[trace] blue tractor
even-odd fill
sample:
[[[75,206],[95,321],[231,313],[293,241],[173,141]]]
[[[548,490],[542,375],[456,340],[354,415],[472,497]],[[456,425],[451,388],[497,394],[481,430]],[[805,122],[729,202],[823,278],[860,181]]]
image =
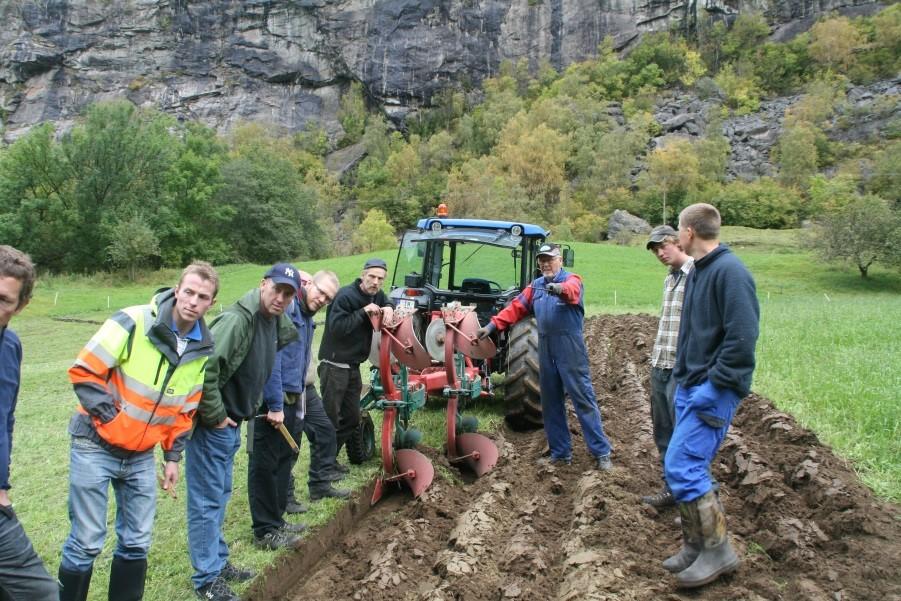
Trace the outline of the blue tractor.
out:
[[[392,324],[373,317],[375,336],[370,359],[373,367],[369,386],[360,402],[363,418],[359,429],[347,443],[348,457],[356,464],[375,454],[374,424],[368,413],[373,410],[383,411],[380,446],[383,469],[371,499],[374,504],[391,485],[406,486],[416,497],[424,492],[431,482],[435,471],[429,459],[416,449],[421,435],[413,424],[412,414],[430,398],[443,397],[447,403],[447,442],[445,448],[449,464],[466,467],[479,476],[494,468],[500,452],[489,438],[477,432],[478,420],[460,413],[469,401],[491,394],[491,373],[502,373],[507,422],[517,430],[542,426],[540,397],[537,328],[533,318],[522,320],[493,339],[478,340],[477,329],[506,306],[539,275],[536,254],[550,232],[530,223],[437,217],[423,219],[403,236],[396,260],[390,296],[395,307]],[[571,266],[574,260],[571,248],[563,247],[564,265]]]
[[[518,222],[433,217],[419,220],[416,227],[403,235],[395,265],[390,296],[398,309],[414,312],[413,328],[434,360],[441,361],[441,326],[433,323],[443,307],[453,303],[474,306],[479,323],[483,325],[508,304],[541,273],[537,269],[537,251],[551,233],[541,226]],[[539,384],[537,329],[533,317],[521,321],[498,337],[496,354],[482,362],[483,374],[502,372],[507,422],[516,429],[540,427],[542,423]],[[575,258],[572,249],[564,245],[563,252],[564,265],[571,267]]]

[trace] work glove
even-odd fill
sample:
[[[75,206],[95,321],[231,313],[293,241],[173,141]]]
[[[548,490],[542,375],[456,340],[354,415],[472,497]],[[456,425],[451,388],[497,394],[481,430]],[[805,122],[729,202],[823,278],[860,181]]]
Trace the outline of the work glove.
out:
[[[495,328],[490,324],[488,326],[482,327],[477,330],[477,339],[482,340],[488,338]]]
[[[546,289],[549,294],[558,295],[562,294],[563,288],[563,284],[559,283],[546,283]]]

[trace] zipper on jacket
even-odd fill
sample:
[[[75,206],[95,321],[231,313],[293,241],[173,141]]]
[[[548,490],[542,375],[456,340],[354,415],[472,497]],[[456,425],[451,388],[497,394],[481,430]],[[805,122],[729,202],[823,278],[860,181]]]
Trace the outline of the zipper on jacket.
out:
[[[163,363],[166,359],[163,353],[160,353],[160,358],[156,372],[154,382],[154,386],[158,385],[160,373]]]

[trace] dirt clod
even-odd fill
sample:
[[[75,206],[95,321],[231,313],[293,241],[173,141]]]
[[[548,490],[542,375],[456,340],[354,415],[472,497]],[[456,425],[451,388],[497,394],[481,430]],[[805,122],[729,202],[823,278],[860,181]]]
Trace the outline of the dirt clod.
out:
[[[754,601],[771,600],[900,601],[901,507],[879,501],[860,483],[852,469],[791,418],[754,393],[744,400],[714,466],[732,540],[744,563],[736,573],[693,592],[681,592],[659,562],[679,549],[682,540],[674,508],[656,510],[640,504],[640,496],[660,490],[660,463],[652,441],[648,404],[648,358],[657,322],[652,316],[596,316],[585,323],[593,380],[606,430],[614,446],[614,471],[605,474],[591,470],[591,459],[580,436],[573,438],[573,465],[548,468],[536,464],[547,446],[542,432],[495,434],[502,457],[494,470],[472,484],[456,485],[439,477],[419,500],[384,500],[361,518],[280,598],[249,595],[249,599],[282,598],[292,601],[468,601],[731,600]],[[577,421],[570,411],[571,427],[578,432]]]

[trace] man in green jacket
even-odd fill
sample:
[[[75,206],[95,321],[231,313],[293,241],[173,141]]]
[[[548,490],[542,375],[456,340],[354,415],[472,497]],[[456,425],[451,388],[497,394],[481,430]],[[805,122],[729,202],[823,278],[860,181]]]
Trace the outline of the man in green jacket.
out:
[[[188,546],[194,572],[192,578],[197,596],[208,601],[236,601],[238,597],[227,582],[247,580],[254,576],[253,572],[235,567],[228,560],[229,551],[222,531],[226,507],[231,494],[234,457],[240,447],[242,422],[253,419],[261,402],[263,387],[273,368],[277,350],[297,339],[297,330],[284,313],[300,287],[299,271],[292,264],[278,263],[266,272],[259,287],[250,291],[213,320],[210,326],[216,347],[208,363],[195,429],[186,447]],[[283,419],[283,414],[270,413],[265,418],[276,427]]]

